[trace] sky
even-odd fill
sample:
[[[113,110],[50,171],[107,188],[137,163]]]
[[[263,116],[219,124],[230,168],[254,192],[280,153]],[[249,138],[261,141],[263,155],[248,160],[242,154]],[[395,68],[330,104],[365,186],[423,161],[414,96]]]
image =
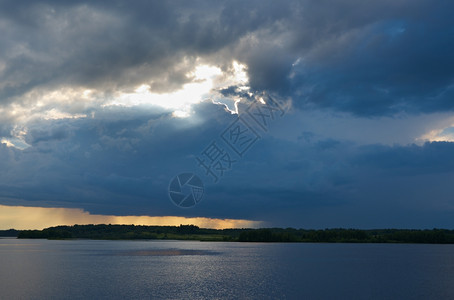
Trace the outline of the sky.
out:
[[[363,1],[356,0],[318,1],[41,1],[29,2],[3,0],[0,7],[0,228],[40,228],[61,224],[107,223],[130,224],[192,224],[215,228],[237,227],[356,228],[454,228],[454,36],[453,3],[449,1],[403,0]],[[176,205],[171,198],[174,180],[186,178],[194,175],[204,192],[195,205]],[[185,184],[182,195],[195,195],[195,190]]]

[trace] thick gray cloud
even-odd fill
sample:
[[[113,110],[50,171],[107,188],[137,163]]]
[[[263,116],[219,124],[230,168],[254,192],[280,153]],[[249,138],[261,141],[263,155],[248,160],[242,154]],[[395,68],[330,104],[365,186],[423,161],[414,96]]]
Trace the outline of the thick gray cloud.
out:
[[[47,133],[37,132],[29,141],[32,147],[23,151],[1,145],[2,169],[10,171],[1,174],[2,199],[16,198],[17,203],[29,205],[80,207],[95,213],[110,214],[136,214],[198,216],[265,220],[274,225],[318,227],[331,226],[376,227],[384,226],[411,227],[451,226],[448,212],[452,210],[450,186],[453,178],[452,154],[454,150],[452,143],[427,143],[423,145],[393,146],[374,145],[362,146],[349,142],[315,137],[307,132],[299,139],[291,141],[265,134],[243,158],[235,157],[237,161],[216,185],[194,159],[213,140],[219,140],[219,135],[236,116],[227,117],[222,107],[204,104],[199,106],[197,112],[212,116],[201,124],[188,126],[186,118],[177,123],[167,115],[134,114],[134,119],[127,118],[115,110],[105,112],[103,116],[92,120],[76,120]],[[193,210],[182,210],[173,206],[167,196],[167,188],[170,178],[182,172],[197,172],[207,187],[205,200]],[[425,219],[418,223],[418,218],[423,215]]]
[[[15,1],[3,1],[1,5],[1,26],[3,34],[0,60],[2,64],[0,99],[4,102],[37,86],[80,85],[114,91],[119,88],[133,87],[141,83],[150,83],[153,90],[160,92],[176,89],[189,80],[185,75],[193,66],[195,57],[201,57],[223,67],[235,58],[247,65],[252,89],[257,90],[270,90],[294,97],[294,101],[302,108],[309,104],[367,115],[389,114],[403,110],[412,112],[450,110],[454,62],[451,54],[453,50],[451,4],[446,2],[416,1],[382,1],[374,3],[359,1],[345,1],[333,3],[326,1],[291,1],[283,3],[277,1],[177,2],[145,1],[127,5],[122,2],[41,2],[30,5]]]

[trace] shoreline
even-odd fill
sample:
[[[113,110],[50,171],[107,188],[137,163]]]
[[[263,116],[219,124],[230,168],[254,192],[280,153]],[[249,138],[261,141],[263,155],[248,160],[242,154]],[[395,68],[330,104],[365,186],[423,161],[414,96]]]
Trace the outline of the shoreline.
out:
[[[90,240],[174,240],[179,241],[184,240],[218,242],[245,242],[288,243],[368,243],[372,244],[389,243],[416,244],[454,244],[454,230],[444,229],[371,229],[366,230],[358,229],[349,229],[339,228],[318,230],[310,229],[280,228],[268,228],[252,229],[248,228],[234,229],[214,229],[200,228],[194,225],[166,226],[107,225],[103,224],[95,225],[87,225],[61,226],[52,227],[41,230],[8,230],[8,237],[14,237],[15,232],[18,239],[75,240],[79,239]],[[4,232],[0,230],[0,236]]]

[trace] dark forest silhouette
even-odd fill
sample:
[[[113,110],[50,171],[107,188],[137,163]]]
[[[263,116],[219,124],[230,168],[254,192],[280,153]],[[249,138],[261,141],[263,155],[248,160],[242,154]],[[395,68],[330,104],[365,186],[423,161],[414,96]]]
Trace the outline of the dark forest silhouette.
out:
[[[56,239],[108,239],[112,240],[121,239],[166,239],[212,241],[266,242],[316,242],[339,243],[345,242],[352,243],[413,243],[450,244],[454,243],[454,230],[439,229],[423,230],[397,229],[378,229],[370,230],[348,229],[334,229],[314,230],[287,228],[243,229],[224,229],[220,230],[200,228],[194,225],[166,226],[107,225],[106,225],[76,225],[72,226],[62,226],[52,227],[41,230],[24,230],[16,232],[19,238]],[[10,237],[14,232],[8,231]]]

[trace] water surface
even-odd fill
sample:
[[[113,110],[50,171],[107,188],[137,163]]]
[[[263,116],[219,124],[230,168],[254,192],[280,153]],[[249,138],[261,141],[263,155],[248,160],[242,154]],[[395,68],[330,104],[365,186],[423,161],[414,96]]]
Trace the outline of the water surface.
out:
[[[223,299],[454,299],[454,245],[357,244],[278,244],[178,241],[102,241],[80,240],[61,241],[0,239],[0,299]]]

